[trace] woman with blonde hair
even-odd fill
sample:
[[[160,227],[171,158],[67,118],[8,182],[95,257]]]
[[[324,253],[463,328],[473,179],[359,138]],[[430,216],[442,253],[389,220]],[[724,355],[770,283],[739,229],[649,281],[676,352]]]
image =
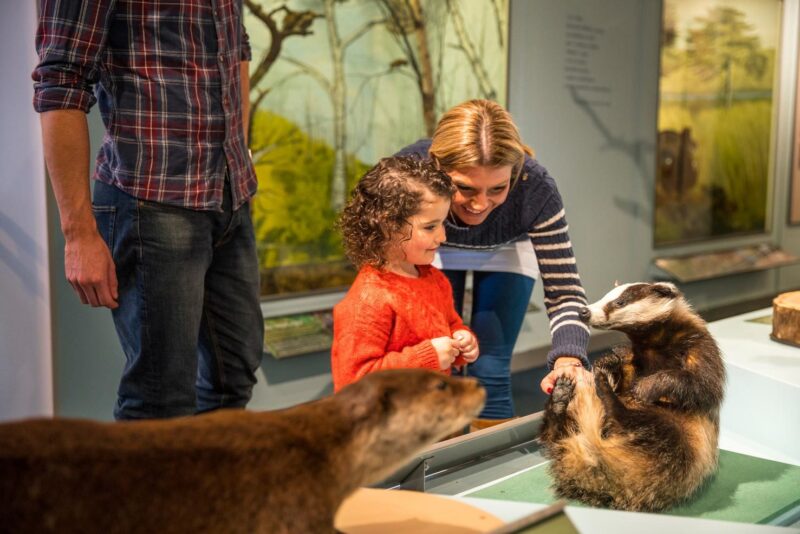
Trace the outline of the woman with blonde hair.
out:
[[[453,179],[456,190],[446,222],[446,240],[439,249],[434,265],[443,270],[451,282],[456,308],[461,313],[467,272],[473,271],[473,296],[470,325],[481,345],[481,357],[468,367],[468,374],[479,379],[487,391],[487,405],[472,429],[484,428],[513,417],[510,365],[512,353],[527,309],[535,279],[542,278],[546,306],[553,345],[546,360],[550,371],[540,385],[549,395],[557,374],[573,374],[589,366],[586,351],[590,329],[579,320],[577,309],[586,302],[568,233],[563,204],[554,180],[534,158],[531,149],[524,144],[510,115],[501,105],[488,100],[472,100],[453,107],[441,117],[432,139],[422,139],[397,154],[431,159]]]

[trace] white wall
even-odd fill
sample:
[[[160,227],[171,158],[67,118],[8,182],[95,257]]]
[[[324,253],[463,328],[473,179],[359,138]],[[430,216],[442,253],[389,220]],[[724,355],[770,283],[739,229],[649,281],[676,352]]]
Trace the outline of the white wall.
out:
[[[653,185],[658,78],[660,3],[637,0],[606,0],[599,2],[580,0],[538,0],[534,2],[516,0],[511,3],[509,109],[519,127],[523,138],[556,181],[563,199],[580,274],[590,301],[603,295],[615,282],[647,280],[647,269],[651,258]],[[575,25],[588,27],[589,31],[579,31],[584,43],[596,47],[588,52],[581,75],[592,79],[583,84],[590,87],[572,93],[567,49]],[[533,347],[550,345],[548,317],[542,311],[528,316],[521,338]],[[541,284],[536,284],[535,297],[543,310]],[[539,361],[525,363],[515,359],[517,368],[543,364]]]
[[[0,227],[0,420],[53,414],[52,359],[49,271],[48,267],[46,186],[38,118],[32,107],[32,83],[30,74],[36,62],[34,35],[36,19],[36,2],[2,2],[0,6],[0,70],[3,74],[3,89],[0,101]]]

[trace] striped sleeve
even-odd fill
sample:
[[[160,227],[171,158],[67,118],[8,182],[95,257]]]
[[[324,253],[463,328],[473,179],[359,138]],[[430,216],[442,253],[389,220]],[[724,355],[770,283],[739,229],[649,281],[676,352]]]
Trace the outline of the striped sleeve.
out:
[[[548,366],[552,369],[555,360],[561,356],[573,356],[581,359],[588,370],[587,346],[590,330],[578,317],[578,307],[588,303],[582,286],[568,231],[568,227],[563,206],[558,196],[554,195],[546,205],[540,216],[528,233],[531,239],[537,258],[544,291],[544,302],[549,319],[552,339],[552,348],[547,357]]]

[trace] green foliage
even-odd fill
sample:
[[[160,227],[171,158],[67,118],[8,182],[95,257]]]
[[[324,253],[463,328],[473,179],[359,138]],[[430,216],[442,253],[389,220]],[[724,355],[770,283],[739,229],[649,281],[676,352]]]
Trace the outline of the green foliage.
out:
[[[775,50],[762,48],[760,38],[751,25],[747,23],[745,14],[733,8],[717,6],[710,9],[707,16],[696,19],[696,24],[688,30],[685,47],[679,47],[676,41],[662,49],[662,76],[660,84],[662,92],[674,93],[687,92],[691,94],[718,93],[721,100],[729,103],[735,91],[771,90],[775,58]]]
[[[768,181],[771,114],[771,102],[742,102],[729,109],[721,110],[713,136],[715,143],[709,174],[713,177],[712,192],[712,233],[716,235],[736,232],[763,231],[765,227]]]
[[[752,34],[753,26],[747,23],[745,14],[737,9],[723,6],[716,6],[710,9],[707,17],[697,19],[699,26],[689,30],[686,52],[689,60],[694,66],[700,78],[710,78],[723,75],[733,64],[743,66],[751,75],[760,76],[763,72],[763,63],[759,61],[761,44],[758,35]]]
[[[656,211],[655,238],[658,243],[713,237],[733,233],[763,231],[766,218],[771,120],[771,100],[735,102],[729,109],[724,106],[703,106],[691,107],[675,104],[661,106],[659,116],[659,131],[690,129],[692,138],[696,145],[694,153],[698,176],[697,184],[682,198],[670,198],[662,193],[656,196]]]
[[[335,151],[326,143],[309,137],[296,125],[282,117],[268,111],[258,110],[255,114],[251,144],[259,188],[252,204],[252,212],[259,254],[259,263],[262,270],[295,265],[340,262],[343,258],[341,238],[335,227],[337,213],[330,208],[330,188]],[[348,188],[352,187],[370,166],[349,154],[348,159]]]

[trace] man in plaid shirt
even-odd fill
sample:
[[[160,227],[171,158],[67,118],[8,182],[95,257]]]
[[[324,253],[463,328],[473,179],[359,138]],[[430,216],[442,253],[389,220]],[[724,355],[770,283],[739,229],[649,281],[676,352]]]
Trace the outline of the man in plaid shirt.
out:
[[[249,205],[257,184],[245,137],[249,100],[248,65],[250,50],[244,26],[241,0],[136,1],[132,0],[41,0],[36,43],[40,61],[33,73],[35,110],[40,112],[45,156],[65,238],[65,275],[84,305],[110,307],[126,359],[114,414],[119,419],[180,416],[229,406],[242,408],[249,401],[262,351],[263,322],[259,299],[259,272]],[[86,113],[97,102],[106,130],[96,161],[93,192],[89,186],[89,140]]]

